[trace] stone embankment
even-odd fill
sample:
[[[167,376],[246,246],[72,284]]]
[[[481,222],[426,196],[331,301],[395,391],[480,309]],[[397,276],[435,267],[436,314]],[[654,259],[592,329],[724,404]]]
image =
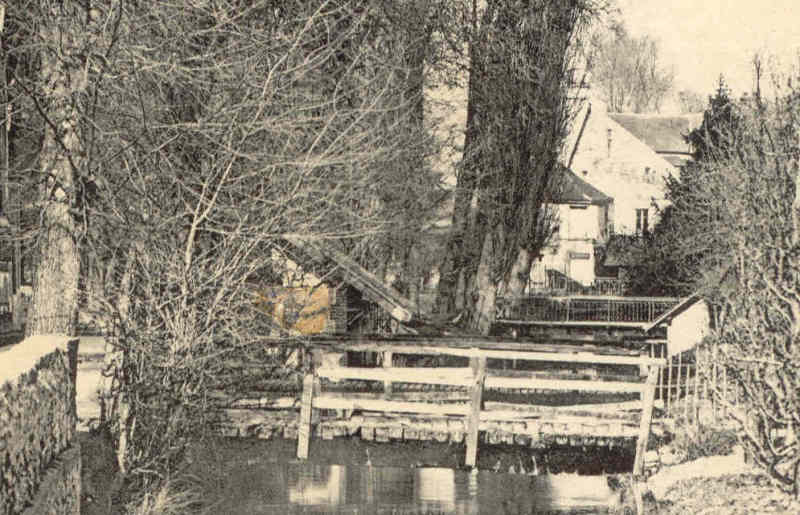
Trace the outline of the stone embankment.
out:
[[[57,513],[77,515],[80,511],[80,480],[81,466],[80,453],[75,439],[76,421],[75,387],[76,383],[78,341],[61,336],[35,336],[0,350],[0,461],[3,465],[0,481],[0,515]]]

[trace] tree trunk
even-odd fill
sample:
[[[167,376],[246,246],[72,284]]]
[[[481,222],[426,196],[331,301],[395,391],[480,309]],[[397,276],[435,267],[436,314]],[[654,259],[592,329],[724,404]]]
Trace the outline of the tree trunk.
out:
[[[485,335],[489,334],[495,319],[496,299],[498,286],[492,279],[492,270],[495,259],[495,251],[492,233],[488,231],[484,238],[480,260],[474,279],[470,293],[472,302],[468,309],[471,313],[470,327]]]
[[[466,284],[468,275],[466,268],[469,264],[468,251],[470,236],[475,217],[476,189],[478,185],[478,172],[476,164],[476,156],[472,154],[477,139],[476,114],[475,110],[476,100],[476,90],[479,74],[476,69],[471,69],[469,74],[465,141],[461,167],[457,179],[457,186],[454,192],[454,206],[452,218],[451,232],[440,267],[440,276],[435,303],[435,310],[442,314],[454,315],[465,308],[464,301]],[[471,43],[470,54],[472,66],[476,66],[475,45]],[[483,244],[483,238],[479,240]]]
[[[526,249],[519,249],[516,261],[515,261],[504,289],[504,295],[510,297],[519,297],[523,295],[528,284],[532,262],[532,253]]]
[[[42,39],[48,43],[41,53],[42,93],[47,102],[47,120],[40,158],[41,171],[45,179],[41,195],[42,209],[38,257],[34,283],[34,292],[26,326],[26,335],[41,334],[76,334],[80,264],[75,222],[70,212],[74,199],[75,175],[84,162],[78,132],[79,114],[77,104],[79,95],[86,87],[86,73],[77,54],[82,46],[76,29],[64,30],[69,23],[63,18],[79,16],[79,13],[64,13],[70,8],[64,5],[63,9],[51,8],[51,19],[42,22]]]

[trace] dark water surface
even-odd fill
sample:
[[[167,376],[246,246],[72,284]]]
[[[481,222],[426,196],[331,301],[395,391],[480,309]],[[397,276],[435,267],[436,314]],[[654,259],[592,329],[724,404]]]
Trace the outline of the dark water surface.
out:
[[[218,513],[243,514],[343,513],[352,514],[483,514],[502,515],[540,513],[605,513],[614,502],[614,495],[604,476],[581,476],[574,474],[538,475],[507,474],[484,471],[471,472],[446,468],[409,468],[356,465],[322,465],[309,462],[275,463],[252,458],[228,467],[225,492],[217,505]]]

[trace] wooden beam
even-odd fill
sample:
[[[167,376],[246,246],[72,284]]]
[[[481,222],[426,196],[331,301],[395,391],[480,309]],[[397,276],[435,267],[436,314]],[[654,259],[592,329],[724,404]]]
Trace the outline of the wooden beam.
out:
[[[642,412],[639,431],[636,446],[636,450],[633,471],[634,476],[641,476],[644,472],[644,460],[650,431],[655,393],[655,386],[658,375],[658,371],[657,367],[651,367],[648,376],[646,384],[647,388],[642,393]]]
[[[618,420],[635,422],[640,419],[641,400],[621,403],[615,403],[594,408],[590,405],[574,406],[544,406],[527,404],[485,401],[483,414],[489,417],[491,412],[504,413],[513,413],[516,417],[547,419],[561,417],[574,417],[598,420]],[[631,410],[630,403],[635,403],[635,412]]]
[[[513,378],[488,375],[485,381],[485,388],[533,389],[559,390],[574,391],[612,392],[619,393],[636,393],[641,392],[646,389],[645,383],[618,382],[598,381],[564,380],[557,380],[513,377]]]
[[[301,408],[299,417],[298,430],[297,455],[298,459],[307,459],[308,455],[311,429],[312,400],[315,387],[315,377],[311,372],[305,375],[303,382],[303,391],[301,401]]]
[[[572,371],[571,369],[557,369],[529,371],[505,369],[492,369],[490,374],[494,377],[514,377],[536,379],[569,380],[574,381],[578,380],[590,382],[619,382],[644,383],[647,373],[648,365],[644,365],[645,370],[644,377],[640,375],[637,368],[636,375],[628,374],[599,374],[593,369]],[[572,363],[558,363],[567,366],[572,365]]]
[[[391,350],[387,350],[383,352],[383,356],[382,365],[383,369],[387,370],[392,368],[392,362],[393,354]],[[384,393],[388,398],[392,393],[392,384],[391,380],[386,380],[388,381],[384,381]]]
[[[329,351],[356,351],[391,352],[395,354],[436,355],[450,355],[470,358],[480,356],[496,359],[512,359],[534,361],[542,361],[630,365],[660,365],[666,363],[663,358],[651,357],[634,352],[613,354],[606,349],[584,348],[573,346],[559,346],[518,342],[503,348],[480,347],[466,348],[458,346],[449,346],[449,342],[403,342],[377,341],[359,341],[351,343],[342,342],[324,346]]]
[[[317,370],[318,376],[336,381],[344,379],[350,379],[376,381],[384,382],[388,381],[395,382],[469,386],[473,383],[473,378],[468,368],[459,367],[455,368],[444,367],[438,368],[414,368],[394,367],[385,369],[379,368],[355,367],[324,367]]]
[[[391,400],[396,401],[437,403],[441,404],[459,402],[467,403],[469,399],[468,393],[463,391],[402,391],[400,392],[393,392]],[[373,392],[326,391],[323,395],[327,398],[334,398],[358,400],[386,400],[383,393]],[[636,400],[638,409],[640,403]]]
[[[349,350],[359,350],[353,346],[361,344],[377,345],[382,350],[383,346],[394,345],[411,345],[417,347],[425,347],[436,346],[446,348],[509,350],[525,350],[559,352],[567,352],[586,351],[601,354],[638,356],[640,351],[611,347],[604,341],[598,341],[603,345],[594,345],[581,338],[558,340],[562,343],[554,343],[549,339],[516,339],[504,337],[491,337],[438,335],[434,336],[400,335],[383,336],[377,335],[348,335],[344,336],[322,335],[308,337],[307,343],[323,348],[345,348]],[[261,340],[266,344],[274,344],[278,346],[285,346],[286,340],[276,338],[265,338]]]
[[[339,395],[331,395],[327,392],[314,397],[312,404],[314,408],[327,409],[355,409],[369,411],[409,413],[436,415],[458,415],[465,416],[470,412],[468,403],[443,403],[439,404],[422,402],[414,402],[380,399],[350,398]]]
[[[486,357],[473,357],[471,360],[471,366],[473,373],[470,395],[469,417],[467,422],[466,451],[465,465],[472,468],[476,467],[478,441],[480,422],[480,416],[482,408],[482,397],[484,382],[486,375]]]

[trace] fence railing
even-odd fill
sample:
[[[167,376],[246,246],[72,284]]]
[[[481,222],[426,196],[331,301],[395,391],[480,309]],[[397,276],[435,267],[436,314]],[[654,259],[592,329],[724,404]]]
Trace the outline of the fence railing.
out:
[[[729,379],[725,367],[720,366],[707,356],[702,356],[698,359],[698,349],[692,349],[666,358],[666,344],[658,344],[651,347],[651,356],[665,358],[665,366],[659,371],[655,393],[656,405],[664,416],[673,418],[680,417],[692,422],[713,422],[726,415],[727,407],[737,405],[739,400],[739,391]]]
[[[592,283],[587,285],[581,283],[572,278],[566,266],[558,267],[538,265],[532,266],[526,291],[529,295],[544,294],[581,295],[623,295],[625,287],[625,281],[612,277],[596,277]]]
[[[308,458],[314,410],[349,410],[410,416],[443,417],[447,421],[444,427],[458,434],[457,441],[466,440],[466,465],[472,467],[476,464],[479,432],[506,432],[511,441],[539,442],[544,434],[557,434],[559,438],[585,437],[589,439],[636,438],[635,473],[641,472],[651,421],[658,371],[665,361],[660,358],[627,354],[594,353],[563,350],[537,351],[532,348],[500,348],[496,345],[479,347],[451,347],[440,345],[416,345],[412,343],[344,343],[334,349],[323,346],[313,347],[313,367],[304,377],[298,427],[297,458]],[[485,402],[485,392],[490,391],[535,391],[590,392],[639,394],[638,418],[620,407],[631,408],[630,403],[553,406],[540,406],[516,402]],[[437,355],[452,358],[467,358],[463,366],[409,367],[401,355]],[[338,357],[344,350],[373,352],[382,356],[381,367],[354,367],[343,365]],[[569,370],[510,370],[497,368],[493,363],[516,361],[566,364]],[[342,391],[339,386],[332,391],[322,391],[342,382],[350,380],[382,383],[382,392]],[[575,373],[576,364],[627,366],[633,373],[621,374]],[[426,389],[422,391],[396,391],[395,386],[408,384],[444,386],[456,389]],[[418,431],[407,420],[405,430],[396,425],[384,430],[396,437],[402,431]],[[361,426],[362,436],[364,431],[377,431],[374,425]],[[454,430],[451,422],[459,423]]]
[[[498,300],[498,319],[507,321],[530,322],[603,322],[650,323],[674,306],[679,299],[666,297],[568,296],[564,297],[546,296],[529,296],[514,299],[504,298]]]

